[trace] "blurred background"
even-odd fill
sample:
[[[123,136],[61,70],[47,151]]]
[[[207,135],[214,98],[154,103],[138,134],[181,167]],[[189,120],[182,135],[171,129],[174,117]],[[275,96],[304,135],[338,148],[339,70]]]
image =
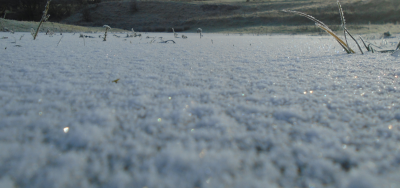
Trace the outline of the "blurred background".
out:
[[[269,33],[273,32],[286,33],[301,33],[324,32],[314,26],[313,22],[303,17],[280,11],[284,9],[296,10],[311,15],[327,24],[333,30],[340,30],[340,19],[336,0],[52,0],[49,8],[50,22],[92,27],[100,27],[106,24],[114,28],[148,32],[171,32],[173,27],[178,32],[184,31],[193,32],[199,27],[209,32]],[[390,32],[399,32],[400,12],[400,0],[343,0],[341,2],[348,28],[359,33],[392,31]],[[39,21],[42,15],[47,0],[0,0],[0,16],[8,20],[29,21]]]

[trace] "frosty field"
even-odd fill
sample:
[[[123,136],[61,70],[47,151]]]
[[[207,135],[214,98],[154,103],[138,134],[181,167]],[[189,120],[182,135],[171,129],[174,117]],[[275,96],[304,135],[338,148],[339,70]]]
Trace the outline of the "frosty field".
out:
[[[29,33],[0,33],[0,47],[0,187],[62,188],[67,187],[199,188],[271,188],[288,187],[311,188],[327,187],[352,188],[400,188],[400,77],[399,58],[389,54],[371,53],[360,54],[357,48],[353,47],[358,54],[347,55],[330,36],[282,35],[255,36],[251,35],[204,34],[202,40],[196,33],[187,33],[188,39],[176,38],[170,33],[142,33],[142,38],[124,38],[127,34],[109,34],[105,43],[98,36],[103,33],[85,34],[96,38],[79,38],[79,34],[65,33],[58,46],[61,36],[50,37],[41,33],[34,42]],[[159,43],[158,37],[177,43]],[[157,37],[153,44],[146,36]],[[395,44],[389,41],[388,46],[393,49]],[[374,40],[379,44],[383,40]]]

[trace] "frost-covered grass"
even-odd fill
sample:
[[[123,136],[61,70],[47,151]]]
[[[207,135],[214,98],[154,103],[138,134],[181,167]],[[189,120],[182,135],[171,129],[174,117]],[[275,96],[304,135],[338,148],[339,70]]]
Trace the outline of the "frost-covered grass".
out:
[[[40,34],[34,42],[30,36],[18,40],[23,33],[0,33],[0,46],[0,187],[132,187],[137,188],[192,187],[261,187],[342,187],[346,188],[400,187],[400,124],[399,59],[389,54],[369,53],[348,55],[330,36],[280,35],[265,36],[206,34],[200,39],[196,33],[187,33],[188,39],[176,39],[169,33],[143,34],[143,38],[123,38],[127,34],[118,34],[121,38],[110,35],[106,42],[96,34],[89,34],[97,38],[80,39],[78,35],[66,33],[58,46],[61,36],[50,37]],[[176,43],[157,43],[159,36],[166,40],[173,39]],[[146,35],[157,38],[152,45]]]

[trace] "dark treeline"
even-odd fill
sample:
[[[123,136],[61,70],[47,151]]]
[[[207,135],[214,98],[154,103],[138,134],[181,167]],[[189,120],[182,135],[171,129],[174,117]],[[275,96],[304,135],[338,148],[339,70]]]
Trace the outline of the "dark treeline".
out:
[[[0,15],[3,19],[4,15],[6,19],[11,19],[29,21],[36,21],[40,20],[47,0],[0,0]],[[98,3],[102,0],[52,0],[50,4],[50,8],[48,14],[51,14],[50,21],[58,21],[71,15],[75,11],[89,4]]]

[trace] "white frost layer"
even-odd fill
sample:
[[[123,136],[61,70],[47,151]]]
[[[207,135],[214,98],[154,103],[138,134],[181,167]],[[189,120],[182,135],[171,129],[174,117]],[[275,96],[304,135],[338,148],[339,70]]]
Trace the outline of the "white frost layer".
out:
[[[143,34],[143,38],[123,38],[127,34],[118,34],[120,39],[109,33],[106,43],[99,38],[99,34],[87,34],[96,37],[83,39],[77,34],[65,34],[58,46],[61,35],[50,37],[40,34],[35,42],[28,33],[0,33],[0,46],[0,187],[132,187],[137,188],[242,187],[342,187],[346,188],[371,187],[400,187],[400,124],[399,59],[388,54],[371,53],[347,55],[332,38],[325,36],[265,36],[206,34],[201,40],[198,34],[186,34],[188,39],[174,38],[172,33]],[[175,41],[177,43],[150,43],[147,35]],[[116,83],[111,81],[121,79]]]

